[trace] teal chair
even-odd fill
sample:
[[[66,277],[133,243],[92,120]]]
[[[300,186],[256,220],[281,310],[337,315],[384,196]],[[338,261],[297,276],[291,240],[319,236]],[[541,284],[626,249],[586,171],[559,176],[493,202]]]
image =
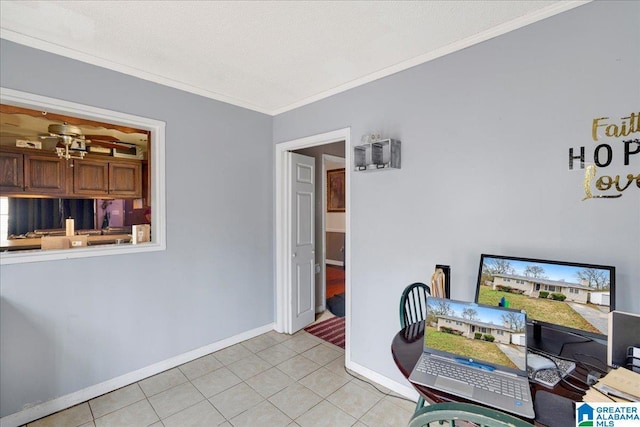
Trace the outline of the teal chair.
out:
[[[453,402],[446,402],[426,406],[416,411],[408,424],[409,427],[419,427],[448,426],[452,427],[463,426],[476,425],[480,427],[532,427],[533,425],[523,420],[500,411],[472,404]]]
[[[400,299],[399,311],[400,323],[401,328],[404,328],[409,325],[420,322],[425,319],[426,311],[426,298],[430,293],[430,286],[420,282],[415,282],[405,288]],[[424,406],[425,402],[423,397],[421,395],[417,402],[416,411]]]
[[[405,288],[401,296],[399,309],[400,323],[401,329],[411,324],[417,323],[425,319],[426,309],[426,296],[430,295],[430,286],[420,282],[415,282]]]

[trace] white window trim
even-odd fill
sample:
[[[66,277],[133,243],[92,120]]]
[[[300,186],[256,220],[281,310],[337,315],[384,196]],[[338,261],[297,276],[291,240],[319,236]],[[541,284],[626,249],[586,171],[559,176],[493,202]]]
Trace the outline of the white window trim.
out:
[[[0,103],[32,109],[47,111],[75,117],[127,126],[150,131],[151,135],[151,199],[152,203],[151,208],[153,217],[151,227],[152,242],[135,245],[104,245],[93,247],[48,251],[36,250],[32,251],[0,252],[0,265],[68,259],[158,251],[166,250],[166,212],[165,189],[165,122],[56,99],[0,87]]]

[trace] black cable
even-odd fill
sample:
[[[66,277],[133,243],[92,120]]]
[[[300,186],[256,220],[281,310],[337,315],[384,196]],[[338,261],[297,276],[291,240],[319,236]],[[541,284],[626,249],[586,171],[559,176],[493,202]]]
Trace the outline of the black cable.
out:
[[[577,341],[565,342],[562,344],[558,353],[558,355],[562,354],[562,353],[564,350],[565,345],[582,344],[591,342],[595,341],[592,339],[587,337],[581,337],[585,339],[581,341]]]
[[[551,355],[541,350],[531,348],[527,348],[527,351],[544,357],[550,358]]]
[[[585,392],[589,389],[583,389],[577,386],[570,383],[565,377],[566,376],[560,375],[560,381],[581,393],[587,393]],[[576,377],[571,377],[574,378]]]
[[[595,369],[601,373],[605,374],[608,372],[608,368],[606,364],[600,359],[592,355],[587,354],[583,353],[574,353],[573,356],[575,361],[578,363],[582,364],[583,366],[590,367]],[[597,366],[587,362],[579,360],[577,356],[585,356],[592,359],[596,360],[600,365],[601,366]],[[603,369],[602,366],[606,366]]]
[[[343,368],[346,373],[351,377],[356,379],[369,385],[383,395],[392,397],[410,402],[415,403],[413,400],[406,398],[402,396],[395,395],[390,393],[386,393],[378,388],[377,386],[372,383],[368,381],[351,374],[347,369],[345,365]]]

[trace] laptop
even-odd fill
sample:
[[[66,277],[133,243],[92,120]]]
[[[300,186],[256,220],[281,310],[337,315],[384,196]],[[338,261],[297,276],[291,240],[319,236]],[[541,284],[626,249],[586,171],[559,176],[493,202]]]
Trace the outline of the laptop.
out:
[[[526,365],[527,341],[526,315],[523,311],[434,297],[427,297],[423,353],[408,379],[413,383],[446,392],[475,402],[530,419],[535,418]]]

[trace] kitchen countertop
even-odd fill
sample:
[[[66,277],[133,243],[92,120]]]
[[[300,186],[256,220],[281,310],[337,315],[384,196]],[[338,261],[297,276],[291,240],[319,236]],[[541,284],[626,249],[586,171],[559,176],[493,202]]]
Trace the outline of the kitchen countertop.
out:
[[[26,238],[7,240],[0,240],[0,251],[13,251],[22,250],[41,249],[41,238]],[[87,235],[87,244],[90,246],[108,244],[115,244],[117,239],[122,239],[129,244],[131,237],[129,234],[113,234],[111,235]]]

